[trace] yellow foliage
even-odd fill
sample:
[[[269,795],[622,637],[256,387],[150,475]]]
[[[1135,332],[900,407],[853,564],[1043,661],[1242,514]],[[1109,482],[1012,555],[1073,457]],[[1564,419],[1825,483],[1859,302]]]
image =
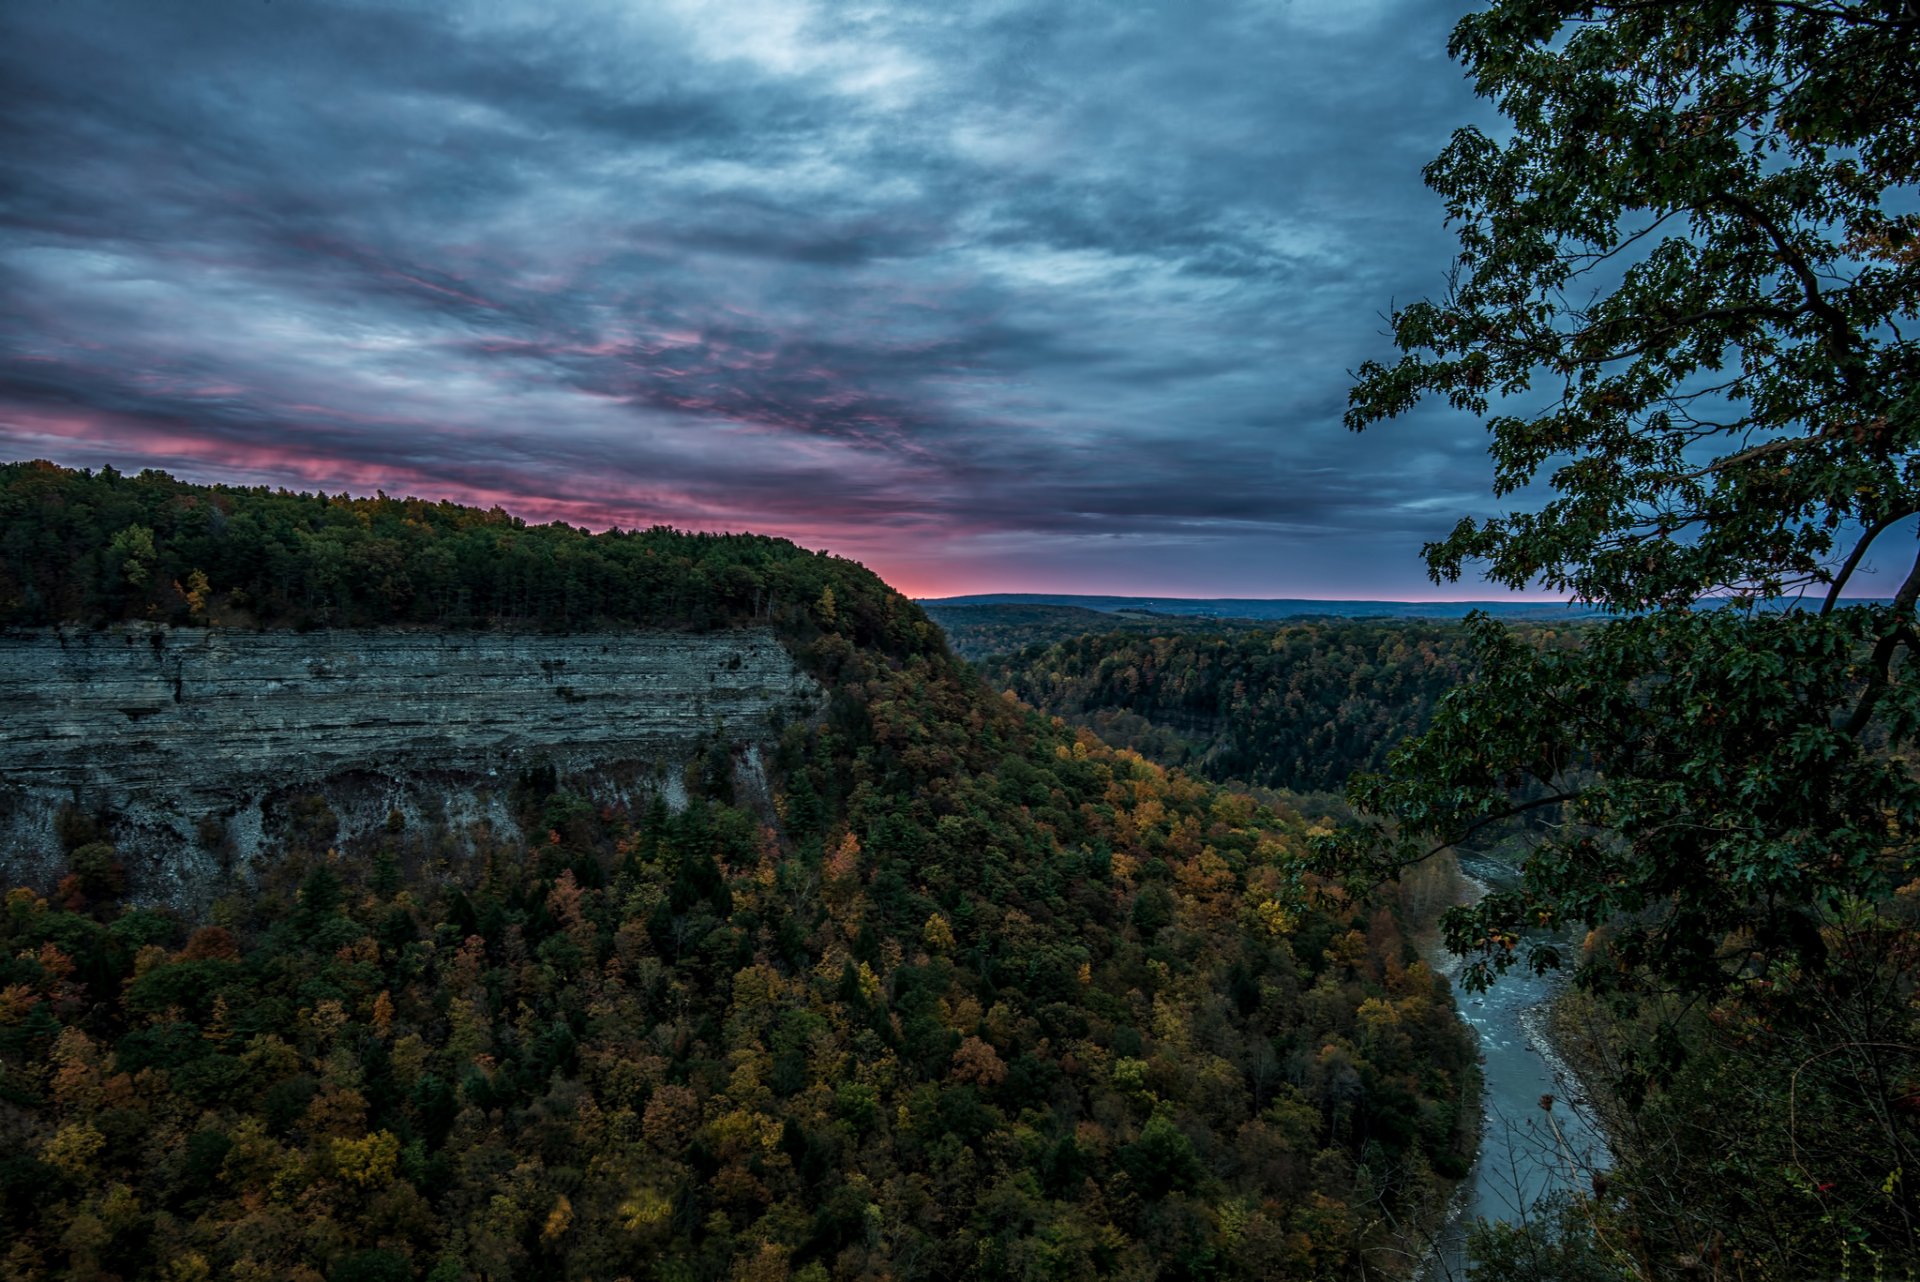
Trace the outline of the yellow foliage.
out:
[[[1295,909],[1278,899],[1267,899],[1256,906],[1255,915],[1270,935],[1279,936],[1291,934],[1299,927],[1299,915]]]
[[[270,1080],[277,1080],[298,1073],[302,1065],[299,1051],[274,1033],[257,1034],[249,1039],[242,1059],[250,1074]]]
[[[773,1008],[784,999],[786,988],[785,980],[771,965],[758,963],[736,971],[732,986],[734,1009],[743,1012],[756,1012]]]
[[[739,1154],[758,1148],[770,1152],[778,1146],[782,1133],[781,1125],[770,1117],[755,1110],[742,1108],[729,1111],[713,1121],[709,1129],[714,1148],[722,1153]]]
[[[1184,1048],[1190,1044],[1191,1036],[1188,1014],[1183,1000],[1165,993],[1158,993],[1152,1000],[1151,1022],[1155,1037],[1161,1041],[1170,1045]]]
[[[231,1013],[226,997],[222,994],[216,996],[208,1023],[201,1033],[203,1039],[219,1045],[228,1041],[232,1035],[230,1024]]]
[[[1401,1022],[1400,1012],[1392,1002],[1369,996],[1358,1008],[1357,1017],[1362,1026],[1370,1031],[1397,1025]]]
[[[1158,798],[1150,798],[1139,803],[1135,808],[1131,817],[1134,824],[1142,835],[1154,830],[1167,820],[1166,806]]]
[[[626,1230],[636,1232],[660,1226],[670,1221],[673,1210],[671,1199],[656,1189],[647,1188],[636,1191],[623,1202],[618,1209],[621,1224]]]
[[[446,1045],[447,1053],[456,1061],[472,1058],[491,1044],[491,1035],[488,1023],[473,999],[457,997],[450,1002],[448,1014],[450,1033]]]
[[[30,889],[16,887],[7,893],[5,905],[10,916],[23,917],[42,914],[47,911],[48,904],[46,899],[35,895]]]
[[[1192,858],[1176,866],[1176,880],[1184,891],[1190,895],[1202,897],[1219,893],[1232,888],[1234,881],[1232,870],[1215,849],[1208,845]]]
[[[173,1259],[167,1266],[167,1277],[170,1282],[206,1282],[213,1277],[212,1269],[205,1257],[197,1253],[189,1252]]]
[[[928,946],[934,949],[948,949],[954,946],[955,940],[950,923],[941,913],[935,912],[927,919],[923,931],[923,936]]]
[[[771,1070],[772,1058],[756,1046],[737,1050],[730,1056],[733,1066],[727,1088],[727,1095],[738,1103],[750,1103],[763,1094],[762,1084],[765,1074]]]
[[[0,1027],[22,1022],[41,999],[30,985],[22,983],[8,986],[0,991]]]
[[[573,1220],[573,1211],[569,1198],[563,1193],[557,1196],[541,1231],[541,1237],[544,1242],[551,1243],[558,1241],[568,1230]]]
[[[489,1200],[487,1211],[482,1221],[488,1232],[498,1237],[511,1239],[518,1236],[525,1226],[526,1214],[522,1207],[507,1193],[497,1193]]]
[[[190,571],[184,589],[176,582],[176,589],[180,591],[187,601],[191,612],[195,615],[204,614],[211,589],[210,581],[204,571],[197,568]]]
[[[1146,1086],[1147,1063],[1137,1058],[1121,1057],[1114,1062],[1111,1076],[1114,1089],[1126,1094],[1137,1094],[1152,1097]]]
[[[1220,1237],[1229,1248],[1236,1245],[1244,1235],[1246,1226],[1253,1217],[1254,1211],[1249,1199],[1244,1196],[1227,1200],[1218,1209]]]
[[[310,1023],[316,1033],[323,1038],[330,1038],[339,1032],[349,1021],[349,1016],[340,1000],[335,998],[327,998],[320,1001],[309,1014]]]
[[[390,1132],[383,1130],[357,1140],[335,1139],[331,1142],[331,1151],[337,1171],[343,1179],[361,1188],[381,1187],[391,1182],[396,1170],[401,1147],[398,1138]]]
[[[1234,828],[1243,828],[1253,823],[1258,811],[1258,802],[1248,795],[1223,790],[1217,795],[1211,807],[1211,817],[1216,821]]]
[[[74,1180],[87,1176],[94,1159],[105,1145],[105,1136],[92,1126],[84,1123],[75,1123],[60,1128],[41,1150],[40,1159]]]

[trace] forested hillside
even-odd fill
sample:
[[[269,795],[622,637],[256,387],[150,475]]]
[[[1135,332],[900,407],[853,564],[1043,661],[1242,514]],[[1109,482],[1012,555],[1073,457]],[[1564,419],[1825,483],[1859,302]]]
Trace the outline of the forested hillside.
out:
[[[1123,752],[987,692],[919,611],[858,567],[771,540],[584,534],[441,505],[330,499],[61,472],[41,465],[6,469],[4,525],[12,618],[249,610],[257,617],[415,623],[451,590],[474,622],[628,617],[683,625],[668,603],[708,602],[707,619],[771,616],[795,654],[832,692],[824,717],[786,727],[770,757],[770,805],[736,793],[724,752],[688,765],[686,808],[595,806],[537,767],[510,785],[528,844],[429,817],[344,846],[323,800],[306,803],[300,836],[203,922],[125,905],[114,852],[80,811],[67,824],[70,872],[58,886],[11,891],[0,927],[0,1265],[10,1277],[298,1278],[345,1282],[525,1278],[1346,1277],[1405,1269],[1408,1247],[1467,1166],[1477,1122],[1474,1058],[1442,983],[1414,958],[1389,899],[1364,911],[1299,870],[1304,821]],[[370,594],[315,567],[388,556],[402,594]]]
[[[1251,631],[1144,636],[1115,632],[1092,634],[981,661],[988,682],[1045,711],[1093,729],[1108,741],[1217,779],[1302,792],[1339,790],[1353,771],[1379,769],[1393,745],[1426,726],[1435,700],[1463,677],[1469,659],[1457,626],[1404,621],[1370,622],[1329,620]]]
[[[1089,634],[1125,633],[1145,637],[1193,633],[1223,635],[1270,629],[1275,625],[1250,621],[1153,613],[1113,613],[1072,606],[1041,604],[963,604],[923,603],[923,609],[945,632],[956,655],[973,660],[1009,655],[1033,646],[1053,645]]]
[[[941,641],[918,610],[858,566],[775,539],[749,535],[689,534],[663,527],[595,534],[561,523],[530,525],[501,511],[417,500],[189,484],[152,469],[131,477],[106,468],[92,474],[32,462],[0,465],[0,625],[133,620],[294,627],[382,625],[478,626],[509,625],[572,629],[619,625],[706,628],[755,619],[795,628],[810,617],[840,629],[852,640],[937,649]]]

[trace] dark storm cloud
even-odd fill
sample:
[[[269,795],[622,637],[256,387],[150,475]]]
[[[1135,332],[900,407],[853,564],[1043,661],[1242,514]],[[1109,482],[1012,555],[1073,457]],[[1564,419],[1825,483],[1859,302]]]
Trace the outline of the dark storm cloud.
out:
[[[1390,438],[1354,440],[1338,427],[1349,367],[1381,350],[1379,310],[1433,287],[1449,246],[1417,171],[1455,124],[1480,114],[1443,50],[1453,10],[1418,0],[1121,6],[1047,1],[863,7],[788,0],[630,5],[69,0],[0,9],[0,432],[9,455],[170,467],[189,475],[453,495],[582,522],[767,529],[862,557],[913,590],[1014,589],[1371,596],[1419,589],[1417,545],[1484,500],[1485,466],[1474,426],[1431,414]]]

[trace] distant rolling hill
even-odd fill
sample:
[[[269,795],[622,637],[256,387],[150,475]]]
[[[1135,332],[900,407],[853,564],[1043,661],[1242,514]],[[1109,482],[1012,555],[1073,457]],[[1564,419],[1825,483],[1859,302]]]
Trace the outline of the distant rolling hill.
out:
[[[945,631],[956,655],[976,662],[990,656],[1010,655],[1033,645],[1052,644],[1083,636],[1116,633],[1160,636],[1199,632],[1227,635],[1273,627],[1271,622],[1138,612],[1108,612],[1070,606],[973,604],[954,605],[927,603],[923,607],[927,615]]]
[[[1376,617],[1431,618],[1459,618],[1476,609],[1497,617],[1560,620],[1592,616],[1597,612],[1586,606],[1549,600],[1408,602],[1348,600],[1138,597],[1003,593],[920,599],[923,608],[1037,606],[1069,607],[1102,614],[1133,614],[1249,620],[1268,620],[1306,616],[1353,618]]]
[[[956,654],[975,661],[991,656],[1010,655],[1035,644],[1054,644],[1082,636],[1121,633],[1168,636],[1198,633],[1226,636],[1274,628],[1276,621],[1303,622],[1316,619],[1367,619],[1441,622],[1460,618],[1476,607],[1507,619],[1548,623],[1593,618],[1592,610],[1554,602],[1431,603],[1323,601],[1296,599],[1213,599],[995,594],[920,601],[927,615],[945,630]]]

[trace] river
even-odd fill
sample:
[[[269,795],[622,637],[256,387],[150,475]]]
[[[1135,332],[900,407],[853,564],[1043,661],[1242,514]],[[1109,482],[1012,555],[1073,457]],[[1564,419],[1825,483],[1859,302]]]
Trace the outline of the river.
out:
[[[1545,1033],[1546,1006],[1565,978],[1557,974],[1541,977],[1515,970],[1500,979],[1487,993],[1469,993],[1458,984],[1459,961],[1440,950],[1436,960],[1455,981],[1455,997],[1461,1014],[1479,1037],[1484,1084],[1482,1138],[1478,1161],[1456,1200],[1456,1213],[1442,1231],[1422,1277],[1425,1282],[1447,1282],[1466,1278],[1465,1247],[1468,1230],[1476,1220],[1522,1221],[1540,1198],[1561,1190],[1587,1188],[1590,1171],[1604,1168],[1610,1160],[1604,1136],[1586,1105],[1578,1080],[1554,1051]],[[1512,882],[1511,866],[1463,853],[1459,863],[1477,898],[1489,886]],[[1541,1109],[1542,1096],[1553,1096],[1551,1114]]]

